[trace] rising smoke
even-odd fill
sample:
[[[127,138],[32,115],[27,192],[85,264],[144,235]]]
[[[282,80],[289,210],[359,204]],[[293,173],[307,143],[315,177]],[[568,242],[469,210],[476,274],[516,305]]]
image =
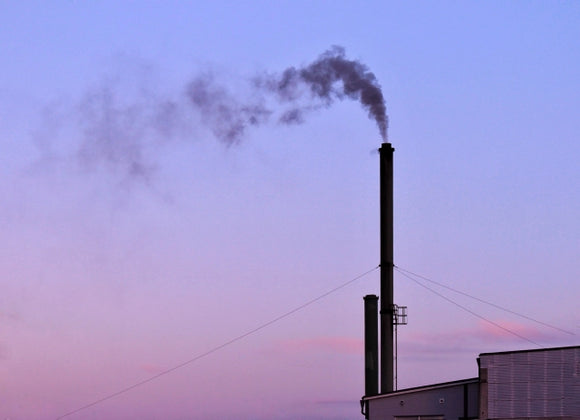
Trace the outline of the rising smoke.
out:
[[[310,112],[331,106],[334,102],[347,99],[359,101],[377,125],[383,141],[387,141],[388,122],[383,94],[376,78],[366,65],[347,58],[343,47],[332,47],[310,64],[300,67],[290,67],[279,73],[265,73],[256,75],[248,79],[243,94],[232,92],[217,74],[207,70],[191,79],[186,85],[182,95],[171,97],[138,87],[139,94],[132,99],[120,91],[119,86],[107,83],[90,90],[68,114],[74,114],[81,138],[74,153],[75,160],[84,168],[92,170],[98,167],[121,174],[125,178],[149,179],[155,168],[154,160],[151,156],[151,150],[171,138],[185,139],[197,136],[192,134],[196,124],[205,125],[220,142],[228,146],[239,144],[247,134],[247,130],[273,121],[279,125],[303,124]]]
[[[215,77],[199,76],[189,83],[187,93],[191,104],[202,116],[218,139],[229,145],[237,143],[242,139],[248,126],[264,124],[273,114],[278,114],[277,123],[282,124],[299,124],[304,122],[306,114],[322,107],[329,107],[334,101],[346,99],[358,100],[369,113],[369,117],[376,121],[382,140],[387,141],[388,122],[384,98],[376,77],[363,63],[345,58],[345,48],[335,46],[319,56],[317,60],[306,66],[300,68],[290,67],[279,74],[268,74],[255,76],[251,80],[251,93],[252,101],[237,99],[215,81]],[[279,109],[268,109],[264,104],[267,97],[274,95]]]
[[[197,77],[188,84],[186,93],[192,107],[197,110],[205,124],[209,126],[216,137],[227,145],[239,143],[243,137],[248,125],[259,125],[268,121],[269,117],[273,112],[265,107],[261,101],[242,101],[229,92],[226,88],[218,83],[213,75],[205,74]]]
[[[298,69],[291,67],[283,71],[281,75],[257,78],[255,82],[257,88],[265,89],[276,94],[279,100],[285,103],[296,103],[306,95],[312,100],[321,100],[325,106],[329,106],[336,100],[342,100],[346,98],[360,101],[361,105],[368,111],[370,117],[376,121],[382,139],[387,142],[388,119],[386,113],[385,101],[379,84],[373,73],[363,64],[357,61],[346,59],[344,48],[336,46],[320,55],[317,60],[307,66]],[[284,112],[278,121],[282,123],[300,123],[304,121],[304,114],[316,108],[310,103],[304,106],[296,107]]]

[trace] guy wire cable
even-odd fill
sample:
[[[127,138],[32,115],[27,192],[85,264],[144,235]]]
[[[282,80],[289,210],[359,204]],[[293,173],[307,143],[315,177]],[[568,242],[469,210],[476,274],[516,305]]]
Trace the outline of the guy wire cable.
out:
[[[377,270],[380,266],[376,266],[322,294],[270,320],[211,349],[163,371],[157,374],[112,393],[90,403],[57,417],[56,420],[64,418],[128,392],[138,387],[155,380],[205,357],[226,347],[251,335],[315,303],[335,292],[349,285],[371,273]]]

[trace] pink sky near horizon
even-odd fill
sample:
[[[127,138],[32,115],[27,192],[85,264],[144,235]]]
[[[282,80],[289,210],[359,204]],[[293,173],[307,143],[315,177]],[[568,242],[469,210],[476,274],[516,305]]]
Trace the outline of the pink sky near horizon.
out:
[[[237,95],[243,95],[248,77],[308,63],[334,44],[345,46],[347,56],[367,64],[381,83],[390,119],[389,137],[395,148],[395,262],[397,266],[509,309],[572,332],[568,335],[425,283],[478,314],[544,346],[579,345],[579,284],[580,144],[578,140],[580,7],[574,3],[442,3],[352,2],[257,2],[250,6],[229,2],[175,2],[119,3],[106,0],[98,3],[11,1],[0,4],[0,30],[4,62],[0,69],[0,243],[0,420],[51,420],[152,377],[220,346],[378,266],[378,131],[358,102],[343,101],[309,114],[302,125],[280,126],[274,122],[249,127],[240,144],[225,147],[187,106],[183,91],[192,77],[210,71]],[[358,401],[364,392],[363,295],[378,294],[378,270],[261,330],[157,379],[66,418],[75,419],[361,419]],[[409,307],[409,325],[398,327],[399,388],[477,376],[478,353],[533,348],[534,344],[497,329],[395,272],[395,303]],[[168,99],[176,104],[175,124],[162,134],[144,127],[153,103]],[[87,101],[99,99],[98,92],[110,93],[109,121],[91,117]],[[90,130],[97,119],[121,141],[108,145],[94,142]],[[142,176],[128,175],[125,158],[138,156],[151,171]]]

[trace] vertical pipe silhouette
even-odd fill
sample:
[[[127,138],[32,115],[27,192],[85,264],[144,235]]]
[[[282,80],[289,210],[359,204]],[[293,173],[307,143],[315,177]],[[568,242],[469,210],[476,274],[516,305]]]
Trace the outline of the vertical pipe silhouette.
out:
[[[365,347],[365,397],[379,394],[379,366],[378,343],[378,296],[374,295],[366,295],[364,299]]]
[[[381,269],[380,282],[380,371],[381,393],[387,393],[394,391],[394,347],[393,310],[394,306],[393,295],[393,155],[394,149],[390,143],[383,143],[379,149],[380,159],[380,262]]]

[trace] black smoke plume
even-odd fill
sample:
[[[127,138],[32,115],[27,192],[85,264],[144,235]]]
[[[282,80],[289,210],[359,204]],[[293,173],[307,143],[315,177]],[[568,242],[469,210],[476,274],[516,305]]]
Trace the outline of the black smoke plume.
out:
[[[197,77],[188,84],[186,94],[191,104],[198,112],[203,122],[210,127],[214,135],[223,142],[228,145],[239,143],[243,137],[248,125],[259,125],[265,123],[273,112],[258,102],[242,101],[232,94],[215,80],[215,76],[208,74]]]
[[[61,109],[60,113],[70,122],[74,120],[75,128],[80,136],[71,157],[83,168],[90,170],[101,169],[121,175],[123,179],[149,180],[155,170],[155,149],[173,139],[188,140],[202,135],[197,129],[202,125],[206,126],[219,141],[228,146],[240,143],[250,128],[266,124],[271,120],[281,125],[300,124],[305,122],[307,114],[332,105],[336,100],[358,100],[378,126],[381,137],[386,142],[388,123],[384,98],[375,75],[362,62],[346,59],[344,47],[332,47],[310,64],[300,67],[290,67],[279,73],[264,73],[245,79],[245,83],[234,83],[235,93],[220,75],[206,70],[189,81],[180,95],[159,94],[152,86],[148,73],[139,77],[138,71],[128,85],[133,86],[127,95],[125,82],[121,83],[114,77],[89,91],[70,109]],[[45,125],[45,131],[49,130],[49,125]]]
[[[346,59],[344,48],[336,46],[320,55],[313,63],[301,68],[290,67],[277,76],[262,77],[255,80],[256,86],[275,93],[281,102],[293,104],[303,98],[305,94],[309,94],[310,98],[316,100],[321,100],[325,106],[329,106],[336,100],[342,100],[346,98],[360,101],[361,105],[368,111],[370,117],[376,121],[382,140],[387,141],[388,118],[386,112],[385,101],[379,84],[374,74],[370,72],[367,66],[357,61]],[[284,112],[279,119],[280,123],[300,123],[304,121],[304,113],[316,108],[310,104],[292,108]],[[306,91],[302,88],[306,87]]]

